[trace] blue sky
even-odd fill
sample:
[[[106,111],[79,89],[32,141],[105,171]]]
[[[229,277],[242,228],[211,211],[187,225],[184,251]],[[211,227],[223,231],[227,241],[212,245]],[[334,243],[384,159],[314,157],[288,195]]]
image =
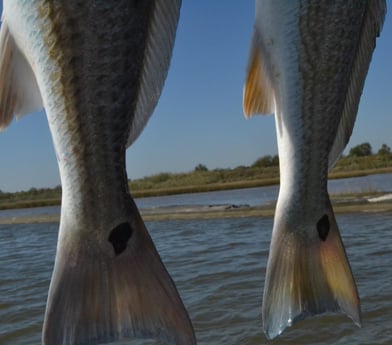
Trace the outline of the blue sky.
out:
[[[277,153],[275,129],[273,116],[259,116],[245,121],[242,109],[242,91],[254,18],[254,0],[234,0],[216,1],[200,0],[184,0],[170,69],[160,101],[143,133],[127,152],[127,175],[132,179],[163,172],[184,172],[193,170],[197,164],[203,163],[209,168],[231,168],[241,165],[250,165],[258,158],[264,155]],[[41,113],[26,116],[15,122],[5,131],[0,133],[0,190],[5,191],[27,190],[31,188],[52,187],[60,184],[59,173],[45,114]],[[370,142],[375,152],[384,142],[392,147],[392,75],[391,71],[392,51],[392,22],[391,13],[388,13],[371,64],[362,97],[355,127],[348,148],[363,142]]]

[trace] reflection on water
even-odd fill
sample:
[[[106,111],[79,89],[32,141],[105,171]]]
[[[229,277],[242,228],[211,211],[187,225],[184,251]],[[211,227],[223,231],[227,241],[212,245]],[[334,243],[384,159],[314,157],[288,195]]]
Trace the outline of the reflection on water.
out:
[[[221,344],[230,345],[242,344],[247,345],[272,343],[277,345],[292,344],[338,344],[342,345],[375,344],[392,344],[392,329],[389,324],[392,313],[391,261],[392,253],[391,237],[392,215],[380,214],[345,215],[337,217],[361,297],[363,314],[363,328],[359,329],[346,317],[333,314],[311,319],[298,324],[273,342],[267,342],[261,331],[261,297],[273,218],[216,219],[212,220],[147,222],[147,226],[162,257],[177,286],[192,319],[199,345]],[[0,225],[0,345],[23,345],[40,344],[40,336],[48,287],[55,251],[58,224]],[[145,345],[156,343],[144,340],[121,343]]]

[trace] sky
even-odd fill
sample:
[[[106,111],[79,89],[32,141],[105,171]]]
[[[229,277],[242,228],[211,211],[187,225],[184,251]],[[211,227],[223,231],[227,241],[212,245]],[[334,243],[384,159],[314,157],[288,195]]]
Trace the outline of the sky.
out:
[[[254,18],[254,0],[229,0],[221,1],[199,0],[183,0],[180,17],[170,69],[159,103],[141,136],[127,151],[127,170],[129,178],[134,179],[165,172],[191,172],[200,162],[210,169],[221,168],[233,168],[240,165],[249,166],[261,156],[277,154],[274,116],[257,116],[247,120],[243,117],[242,102],[242,93]],[[0,133],[0,190],[10,192],[39,188],[53,187],[61,183],[49,129],[44,110],[13,122],[6,130]],[[388,12],[381,36],[378,40],[363,92],[354,131],[346,150],[364,142],[369,142],[375,152],[384,143],[392,147],[392,43],[392,13]]]

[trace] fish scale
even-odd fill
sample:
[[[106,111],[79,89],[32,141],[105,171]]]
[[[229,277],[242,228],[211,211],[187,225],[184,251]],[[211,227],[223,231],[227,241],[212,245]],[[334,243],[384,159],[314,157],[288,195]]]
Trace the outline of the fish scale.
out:
[[[91,213],[84,215],[93,220],[97,218],[94,210],[108,210],[102,214],[104,219],[108,219],[108,214],[117,212],[109,206],[119,204],[117,199],[120,191],[124,194],[127,181],[125,170],[125,148],[136,100],[138,74],[140,68],[134,61],[143,62],[134,52],[140,44],[139,40],[131,40],[132,44],[123,44],[134,36],[133,31],[140,32],[143,23],[135,27],[122,24],[130,19],[123,2],[118,4],[117,9],[104,3],[95,8],[86,2],[79,1],[75,3],[69,2],[48,2],[48,18],[52,23],[52,30],[47,32],[47,40],[55,42],[52,47],[52,58],[64,71],[58,85],[54,84],[50,93],[54,94],[61,89],[59,97],[67,100],[65,112],[57,113],[57,107],[53,109],[53,116],[50,108],[47,109],[48,117],[54,116],[54,127],[61,133],[71,133],[70,140],[64,141],[62,137],[58,140],[54,139],[60,167],[64,164],[64,174],[70,174],[69,183],[89,190],[85,191],[78,191],[69,197],[72,203],[80,202],[74,198],[87,197],[86,201],[80,201],[83,206],[91,200],[93,205],[82,208]],[[105,199],[100,206],[96,195],[104,195]],[[80,25],[70,26],[68,18],[72,18],[71,22],[76,22]],[[93,20],[97,16],[106,19],[98,22]],[[62,187],[66,190],[75,191],[75,188]],[[125,26],[129,32],[120,29]],[[144,51],[139,49],[139,57]],[[79,15],[75,17],[76,7]],[[80,183],[74,179],[81,179]],[[138,34],[142,40],[143,35]]]
[[[244,111],[246,115],[275,113],[280,171],[280,189],[276,208],[264,289],[262,310],[263,328],[267,338],[274,338],[296,322],[312,315],[338,310],[350,317],[357,326],[361,323],[359,296],[340,235],[327,190],[328,172],[341,154],[351,135],[365,78],[367,73],[376,38],[380,33],[386,10],[386,2],[381,0],[372,1],[338,0],[332,1],[286,0],[257,0],[255,25],[244,92]]]
[[[129,191],[125,162],[125,150],[141,133],[157,102],[169,67],[181,2],[177,0],[143,1],[52,0],[5,0],[0,38],[0,75],[5,77],[0,80],[0,129],[5,128],[14,117],[45,108],[59,166],[62,188],[62,199],[60,225],[54,269],[49,289],[43,332],[43,345],[83,345],[109,342],[134,337],[155,338],[172,344],[193,345],[196,341],[188,315],[172,280],[161,260]]]

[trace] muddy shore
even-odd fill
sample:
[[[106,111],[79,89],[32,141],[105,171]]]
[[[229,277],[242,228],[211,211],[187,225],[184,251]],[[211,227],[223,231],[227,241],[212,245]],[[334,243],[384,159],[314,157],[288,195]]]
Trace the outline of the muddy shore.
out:
[[[251,207],[247,205],[234,205],[226,204],[222,205],[198,206],[181,206],[165,207],[153,209],[141,209],[140,211],[145,221],[179,220],[202,219],[225,218],[252,217],[273,217],[276,203],[272,203],[267,205],[256,207]],[[370,212],[374,213],[379,212],[392,212],[392,194],[375,195],[364,196],[332,197],[333,206],[335,213],[359,213]],[[0,224],[18,224],[41,223],[59,222],[59,215],[39,215],[35,216],[7,217],[0,217]]]

